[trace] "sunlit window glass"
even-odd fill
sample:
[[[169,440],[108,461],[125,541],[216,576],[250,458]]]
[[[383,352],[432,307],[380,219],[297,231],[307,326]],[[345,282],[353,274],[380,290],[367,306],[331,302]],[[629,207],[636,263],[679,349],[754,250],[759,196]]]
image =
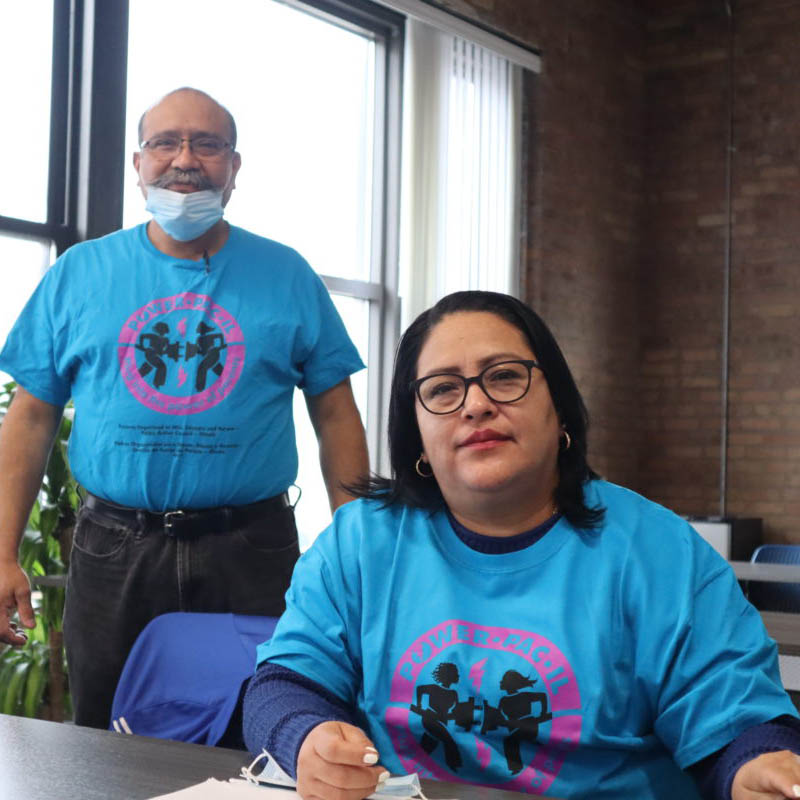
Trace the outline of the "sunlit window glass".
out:
[[[296,518],[300,540],[301,549],[306,549],[317,535],[330,523],[331,518],[327,496],[316,456],[318,446],[315,434],[306,410],[305,399],[298,389],[295,393],[294,410],[298,450],[300,457],[297,485],[302,489],[302,498],[296,508]],[[366,364],[367,360],[369,329],[369,301],[334,295],[334,302],[347,327],[348,333]],[[366,369],[351,376],[354,395],[363,423],[367,425],[367,382]],[[293,500],[297,492],[293,490],[290,494]]]
[[[49,155],[53,15],[53,0],[26,0],[26,2],[2,2],[0,30],[0,107],[4,110],[3,123],[0,127],[0,150],[3,154],[3,174],[0,183],[0,215],[40,222],[46,222]]]
[[[127,151],[138,150],[136,124],[142,111],[166,92],[183,85],[201,88],[226,105],[236,118],[243,164],[226,216],[232,223],[288,244],[301,252],[318,272],[342,278],[369,280],[371,230],[374,93],[374,44],[368,37],[270,0],[236,0],[234,14],[221,13],[218,0],[137,0],[130,4],[128,72]],[[124,219],[126,227],[148,219],[135,172],[129,168],[125,187]],[[156,18],[162,31],[180,31],[181,40],[193,42],[191,48],[160,48],[157,59],[152,56],[152,24]]]
[[[3,266],[3,290],[0,294],[0,345],[5,342],[7,335],[17,317],[46,270],[55,258],[55,249],[50,241],[33,238],[0,234],[0,262]],[[0,383],[4,383],[12,379],[6,373],[0,372]]]

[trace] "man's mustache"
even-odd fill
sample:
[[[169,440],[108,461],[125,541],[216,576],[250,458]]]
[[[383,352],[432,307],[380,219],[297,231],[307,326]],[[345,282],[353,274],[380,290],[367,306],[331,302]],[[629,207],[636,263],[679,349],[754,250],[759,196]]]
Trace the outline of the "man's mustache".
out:
[[[180,184],[189,185],[201,190],[214,189],[215,187],[208,177],[198,170],[185,170],[178,168],[171,168],[149,183],[148,186],[159,188],[167,188],[171,185]]]

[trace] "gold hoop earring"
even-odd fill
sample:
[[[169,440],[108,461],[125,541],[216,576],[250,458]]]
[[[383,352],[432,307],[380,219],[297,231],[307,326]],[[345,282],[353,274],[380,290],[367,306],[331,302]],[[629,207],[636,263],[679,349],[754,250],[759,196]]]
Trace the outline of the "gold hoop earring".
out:
[[[422,460],[422,454],[417,460],[415,464],[415,470],[418,475],[423,478],[429,478],[433,476],[433,472],[428,463]],[[430,472],[424,472],[420,466],[426,463]]]
[[[569,450],[571,446],[571,438],[569,434],[566,430],[562,429],[562,433],[565,440],[565,444],[563,448],[563,452]]]

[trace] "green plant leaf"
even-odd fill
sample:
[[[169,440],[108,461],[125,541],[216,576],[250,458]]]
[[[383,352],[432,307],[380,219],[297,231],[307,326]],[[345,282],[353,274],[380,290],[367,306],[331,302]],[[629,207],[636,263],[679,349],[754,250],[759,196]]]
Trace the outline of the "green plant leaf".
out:
[[[65,409],[46,469],[42,487],[32,509],[20,548],[20,564],[29,575],[55,575],[64,573],[60,541],[62,531],[74,525],[76,514],[81,502],[77,485],[69,470],[67,443],[72,428],[74,411],[71,402]],[[44,586],[35,588],[33,598],[36,615],[36,627],[28,633],[28,643],[19,649],[0,645],[0,713],[22,713],[34,717],[38,712],[49,681],[50,632],[61,630],[64,600],[64,588]],[[12,400],[17,384],[10,382],[0,386],[0,421],[5,414]],[[67,690],[64,700],[66,713],[71,714],[71,699]],[[62,650],[62,663],[66,659]]]
[[[31,666],[32,662],[26,659],[16,664],[8,682],[6,695],[1,709],[3,714],[14,714],[18,709],[21,704],[21,697],[26,675]]]
[[[10,675],[18,662],[18,658],[16,656],[17,650],[13,649],[5,650],[0,660],[0,708],[3,707],[8,689]]]
[[[47,680],[48,676],[48,664],[35,659],[31,666],[27,676],[24,690],[23,705],[22,710],[25,717],[35,717],[39,709]]]
[[[70,476],[63,450],[59,442],[53,447],[46,470],[46,490],[50,503],[55,504],[68,481]]]
[[[41,620],[43,631],[42,641],[46,640],[47,636],[46,631],[55,630],[61,630],[63,614],[65,594],[65,589],[58,587],[42,587],[42,600],[39,619]]]
[[[7,650],[0,654],[0,710],[4,713],[23,714],[27,716],[37,716],[49,678],[49,667],[50,649],[48,643],[30,639],[27,644],[21,647]]]
[[[40,516],[41,512],[40,501],[37,499],[34,503],[28,521],[28,528],[35,531],[40,530]]]
[[[41,516],[40,529],[44,540],[52,536],[55,530],[59,520],[58,508],[55,506],[48,506],[41,511]]]
[[[27,632],[29,639],[29,646],[33,643],[39,643],[44,644],[47,640],[47,631],[45,621],[41,612],[41,604],[37,610],[39,612],[36,617],[35,627]]]
[[[43,547],[43,543],[41,537],[38,532],[32,531],[26,531],[20,544],[19,555],[20,566],[30,575],[34,570],[34,564],[39,558],[40,553]]]
[[[66,497],[73,512],[77,512],[81,504],[81,499],[77,488],[77,484],[73,481],[67,486]]]

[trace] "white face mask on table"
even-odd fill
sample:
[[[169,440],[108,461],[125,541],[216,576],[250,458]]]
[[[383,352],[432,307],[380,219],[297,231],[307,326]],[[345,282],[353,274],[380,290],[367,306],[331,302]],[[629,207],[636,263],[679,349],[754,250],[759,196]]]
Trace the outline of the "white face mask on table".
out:
[[[261,754],[247,767],[242,768],[241,774],[248,782],[256,784],[296,787],[296,783],[278,764],[266,750],[262,750]],[[407,800],[414,797],[419,797],[425,800],[417,773],[412,774],[389,777],[368,800]],[[253,769],[260,760],[266,760],[264,768],[257,774],[253,774]]]

